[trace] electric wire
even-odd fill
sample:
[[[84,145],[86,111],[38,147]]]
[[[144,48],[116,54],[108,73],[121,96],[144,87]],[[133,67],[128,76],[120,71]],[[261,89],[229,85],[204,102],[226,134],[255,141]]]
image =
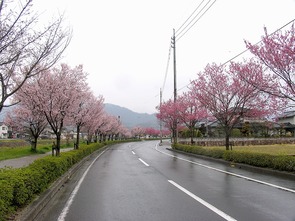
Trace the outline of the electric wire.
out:
[[[168,73],[170,61],[171,53],[171,49],[172,47],[170,42],[169,47],[168,58],[167,60],[165,74],[163,84],[161,88],[160,89],[163,94],[165,87]],[[158,93],[157,95],[154,96],[157,97],[158,97]]]
[[[209,0],[206,4],[201,10],[201,11],[196,14],[198,15],[195,15],[193,19],[186,25],[184,29],[176,35],[176,41],[180,40],[198,21],[205,15],[208,11],[216,2],[216,0],[214,0],[201,15],[200,14],[206,7],[211,1],[212,0]],[[188,29],[187,27],[193,22],[193,23]]]
[[[228,63],[240,56],[249,50],[250,49],[245,49],[245,50],[241,52],[227,61],[221,64],[221,66],[223,66]],[[295,21],[295,19],[293,19],[281,27],[270,34],[267,36],[271,36],[273,35],[280,30],[291,24],[291,23]],[[259,41],[253,45],[256,45],[262,42],[262,40]]]
[[[209,0],[201,9],[193,18],[193,19],[187,24],[186,25],[180,32],[176,34],[176,38],[177,37],[182,34],[191,23],[195,20],[206,7],[211,1],[212,0]],[[187,20],[189,20],[188,18]]]
[[[174,38],[175,42],[177,36],[181,35],[179,39],[178,37],[178,40],[182,37],[198,22],[203,16],[212,6],[216,1],[216,0],[206,9],[196,21],[193,20],[195,20],[206,7],[211,1],[211,0],[208,1],[202,8],[193,18],[183,29],[183,27],[190,19],[200,7],[201,7],[205,0],[203,0],[196,8],[191,14],[179,28],[177,29],[175,33],[179,32]],[[167,62],[166,67],[165,75],[163,85],[161,89],[162,93],[163,94],[167,78],[169,66],[171,54],[171,49],[172,47],[170,43],[168,58]],[[186,28],[194,21],[194,22],[186,31]]]
[[[19,0],[19,5],[20,3],[21,8],[23,8],[23,2],[22,4],[21,0]]]
[[[220,65],[220,67],[224,66],[225,65],[233,60],[237,58],[249,50],[250,49],[245,49],[245,50],[239,53],[230,59]],[[295,22],[295,19],[293,19],[287,23],[279,28],[275,30],[275,31],[268,35],[268,36],[272,36],[273,35],[277,32],[294,22]],[[191,82],[186,85],[178,89],[177,91],[183,90],[183,89],[188,87],[192,82]],[[258,41],[258,42],[254,44],[254,46],[257,45],[263,41],[262,40]]]
[[[166,67],[164,81],[162,87],[162,93],[163,93],[165,86],[167,78],[167,77],[169,66],[171,54],[171,47],[172,49],[171,45],[172,44],[170,44],[168,56]]]
[[[177,33],[180,29],[181,31],[181,29],[186,23],[193,15],[199,8],[203,3],[205,0],[203,0],[192,13],[185,21],[176,31],[175,33]]]

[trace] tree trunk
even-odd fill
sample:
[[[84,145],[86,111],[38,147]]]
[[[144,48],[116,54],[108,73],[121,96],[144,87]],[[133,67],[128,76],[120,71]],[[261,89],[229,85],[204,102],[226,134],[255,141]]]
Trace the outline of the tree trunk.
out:
[[[225,140],[225,144],[226,150],[229,150],[229,135],[226,135]]]
[[[76,145],[75,144],[74,149],[79,149],[80,135],[79,137],[80,133],[80,126],[77,126],[77,132]]]
[[[194,143],[193,138],[194,132],[194,128],[192,127],[190,127],[190,133],[191,137],[190,135],[191,139],[191,144],[193,144]]]
[[[177,129],[174,128],[172,132],[173,136],[172,134],[173,138],[173,143],[176,144],[177,144]]]
[[[226,150],[230,150],[230,138],[232,130],[232,127],[230,125],[226,125],[225,127],[224,125],[225,139],[225,144]]]
[[[88,133],[87,138],[87,145],[91,143],[92,135],[89,134],[91,133]]]
[[[33,137],[33,140],[31,142],[31,151],[36,152],[37,150],[37,138],[39,137]]]
[[[61,139],[61,135],[62,134],[58,133],[57,133],[56,137],[57,135],[56,142],[57,140],[56,147],[56,156],[60,156],[60,149]]]

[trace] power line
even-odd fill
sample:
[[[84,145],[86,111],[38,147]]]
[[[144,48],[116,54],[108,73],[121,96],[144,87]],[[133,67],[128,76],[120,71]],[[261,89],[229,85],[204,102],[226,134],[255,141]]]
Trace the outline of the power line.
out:
[[[250,49],[245,49],[245,50],[241,52],[227,61],[220,65],[223,66],[233,60],[240,56],[249,50]],[[281,27],[270,34],[268,35],[271,36],[280,30],[284,28],[290,24],[295,21],[295,19],[292,20]],[[253,45],[256,45],[262,42],[262,40],[259,41]]]
[[[235,59],[243,54],[249,50],[250,49],[245,49],[245,50],[239,53],[230,59],[220,65],[221,66],[223,66]],[[277,32],[289,25],[295,21],[295,19],[293,19],[287,23],[276,30],[267,36],[271,36],[273,35]],[[191,84],[191,82],[189,83],[188,84],[184,86],[177,90],[179,91],[187,87]],[[262,40],[259,41],[253,45],[256,45],[262,42]]]
[[[162,87],[161,90],[163,94],[164,90],[167,78],[169,68],[171,53],[171,49],[172,47],[170,42],[169,44],[169,48],[168,57],[166,65],[165,75]],[[156,97],[160,96],[158,95],[158,94],[154,96]]]
[[[163,93],[165,86],[167,78],[167,77],[169,66],[170,61],[171,49],[172,48],[171,45],[170,43],[168,57],[166,67],[164,80],[162,88],[162,93]]]
[[[174,30],[174,31],[171,44],[169,48],[169,52],[165,75],[163,86],[161,92],[162,93],[163,93],[167,77],[169,64],[170,60],[171,48],[174,48],[174,63],[175,61],[175,45],[176,41],[180,39],[182,37],[199,21],[203,16],[213,5],[216,1],[216,0],[213,1],[213,2],[201,15],[200,14],[207,6],[211,1],[211,0],[208,1],[202,8],[193,18],[182,30],[182,28],[190,19],[193,15],[201,6],[205,0],[203,0],[181,26],[181,27],[177,29],[177,31]],[[176,99],[176,95],[178,90],[176,88],[176,78],[175,74],[176,70],[175,70],[174,71],[174,100]],[[186,29],[194,20],[194,22],[186,31]],[[177,40],[176,39],[177,35],[178,36],[181,35]],[[200,15],[201,16],[196,20],[195,19]],[[179,31],[180,31],[176,36],[175,34]],[[175,66],[174,64],[174,70],[175,68]],[[182,32],[185,31],[184,33]]]
[[[176,30],[178,31],[174,31],[173,37],[171,38],[172,40],[171,45],[170,43],[168,58],[166,66],[165,76],[162,88],[161,90],[163,94],[165,86],[168,72],[170,60],[171,50],[173,44],[175,48],[175,46],[176,40],[177,35],[178,36],[184,31],[186,32],[184,32],[178,40],[182,37],[195,25],[197,21],[199,21],[202,17],[212,6],[216,1],[216,0],[204,11],[201,15],[186,31],[185,30],[200,14],[206,7],[211,1],[211,0],[208,1],[202,8],[186,26],[182,29],[182,28],[189,20],[194,14],[201,6],[205,0],[203,0],[181,26],[181,27]],[[174,94],[175,94],[176,94],[178,90],[175,89]],[[181,31],[176,35],[174,34],[179,31]],[[176,84],[175,80],[174,81],[174,85],[175,83]],[[174,99],[175,99],[175,95],[174,95]],[[175,49],[174,48],[174,53],[175,51]],[[175,85],[173,86],[176,87]]]
[[[203,3],[205,0],[203,0],[192,13],[180,27],[180,28],[177,29],[175,33],[177,34],[178,31],[181,30],[181,29],[185,24],[193,15],[199,8]]]
[[[210,0],[202,7],[202,8],[194,17],[176,36],[177,40],[176,41],[180,40],[196,23],[200,20],[211,7],[215,4],[216,0],[213,1],[209,6],[208,8],[207,5],[212,1]],[[207,7],[207,9],[200,15],[200,13]],[[193,24],[191,25],[190,24],[192,23],[193,21]],[[191,14],[190,18],[192,16]],[[183,23],[182,27],[184,25]],[[189,27],[188,27],[189,25],[191,26]],[[202,0],[202,2],[201,5],[203,2]]]

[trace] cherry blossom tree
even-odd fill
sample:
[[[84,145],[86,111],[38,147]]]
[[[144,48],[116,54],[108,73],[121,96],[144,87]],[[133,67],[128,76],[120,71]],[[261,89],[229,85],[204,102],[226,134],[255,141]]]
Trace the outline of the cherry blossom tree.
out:
[[[107,118],[107,123],[100,127],[100,132],[106,136],[108,136],[108,140],[113,140],[120,131],[121,127],[121,123],[118,117],[110,115]]]
[[[254,79],[258,76],[261,76],[262,70],[263,72],[261,65],[252,61],[245,61],[242,63],[231,63],[228,67],[215,64],[207,65],[204,71],[199,73],[196,80],[192,81],[191,93],[208,111],[211,115],[215,117],[223,128],[225,133],[225,142],[226,150],[229,150],[229,140],[232,129],[243,117],[259,117],[266,116],[270,114],[274,114],[278,107],[279,101],[274,97],[261,91],[254,86],[248,83],[243,79]]]
[[[208,114],[206,109],[204,108],[196,97],[192,96],[191,93],[184,93],[180,96],[179,96],[176,103],[178,112],[177,113],[177,117],[181,123],[185,124],[186,126],[190,131],[191,143],[193,143],[193,134],[195,127],[197,123],[208,118]]]
[[[104,111],[99,108],[96,108],[94,105],[93,108],[91,112],[90,113],[91,116],[87,119],[89,119],[85,125],[84,128],[87,134],[87,141],[89,144],[92,140],[92,138],[94,138],[94,142],[97,142],[99,135],[99,142],[105,141],[104,137],[103,136],[102,128],[108,123],[108,119],[109,115]]]
[[[145,128],[145,134],[150,136],[157,137],[160,135],[160,131],[154,128]]]
[[[42,29],[37,30],[38,25],[40,26],[38,21],[39,15],[33,12],[32,7],[32,0],[27,0],[23,5],[16,1],[2,0],[0,3],[0,19],[1,23],[0,34],[0,113],[3,107],[14,105],[6,102],[15,93],[22,87],[26,80],[32,76],[36,75],[53,66],[58,61],[70,42],[71,36],[71,31],[67,28],[63,28],[63,15],[51,22]]]
[[[137,127],[133,127],[131,130],[131,132],[132,136],[138,138],[139,140],[141,136],[145,133],[145,129],[139,126],[135,126]]]
[[[58,67],[44,71],[47,72],[30,79],[23,88],[20,89],[18,93],[28,97],[33,104],[35,105],[36,109],[40,110],[45,116],[51,128],[56,136],[56,155],[59,155],[60,151],[60,147],[61,135],[66,119],[71,114],[71,108],[75,108],[76,101],[81,99],[82,93],[86,85],[86,74],[83,70],[82,64],[74,68],[70,68],[67,64],[63,64]]]
[[[174,123],[178,121],[177,108],[177,103],[170,99],[169,101],[164,102],[159,106],[157,108],[159,112],[159,113],[156,114],[156,116],[159,120],[163,122],[164,126],[174,134],[174,143],[178,142],[177,141],[177,138],[176,133],[177,129],[175,129],[175,125]]]
[[[7,124],[11,127],[16,128],[19,130],[23,130],[29,133],[32,138],[32,140],[30,140],[31,144],[31,150],[35,152],[37,151],[37,142],[40,135],[44,130],[48,124],[44,114],[37,109],[36,109],[32,103],[25,103],[23,102],[19,104],[7,115],[5,120]]]
[[[107,133],[108,129],[109,131],[109,126],[108,126],[110,115],[105,112],[103,112],[102,115],[98,116],[95,122],[94,129],[95,141],[97,141],[97,137],[99,136],[99,141],[106,141]]]
[[[171,133],[168,129],[164,129],[163,131],[162,129],[162,136],[168,137]]]
[[[70,118],[70,122],[75,124],[77,131],[77,135],[75,148],[77,149],[79,148],[80,136],[80,132],[82,127],[83,127],[89,122],[93,121],[94,117],[95,117],[99,116],[103,109],[103,102],[104,100],[102,96],[96,97],[93,94],[86,85],[85,86],[79,97],[79,99],[76,99],[72,106],[70,110],[69,116]]]
[[[132,137],[131,131],[127,128],[126,127],[122,127],[120,133],[121,131],[122,138],[127,139]]]
[[[86,123],[85,128],[84,128],[88,135],[88,142],[91,142],[92,138],[96,143],[99,135],[99,140],[100,142],[108,140],[112,140],[113,138],[117,138],[120,132],[121,133],[122,132],[127,133],[121,123],[118,117],[113,116],[106,113],[106,112],[99,108],[95,108],[95,110],[91,111],[91,120]]]
[[[281,98],[286,98],[294,104],[295,100],[295,29],[293,23],[288,30],[284,31],[280,30],[272,34],[268,34],[266,27],[265,30],[265,36],[263,36],[261,42],[258,44],[252,44],[248,41],[245,41],[247,47],[264,66],[265,70],[262,77],[261,77],[255,81],[248,82],[261,90],[273,95],[277,96]]]

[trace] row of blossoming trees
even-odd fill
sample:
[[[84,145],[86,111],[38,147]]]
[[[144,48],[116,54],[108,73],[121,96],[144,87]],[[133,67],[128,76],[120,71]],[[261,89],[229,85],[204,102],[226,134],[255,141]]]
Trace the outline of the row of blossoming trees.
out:
[[[11,113],[7,114],[6,123],[16,130],[28,132],[33,137],[32,149],[36,151],[37,143],[39,137],[46,127],[50,126],[56,138],[56,146],[57,154],[59,156],[62,133],[66,126],[75,126],[76,135],[75,148],[79,148],[80,138],[80,132],[83,131],[87,136],[87,141],[98,141],[112,140],[118,136],[125,138],[136,137],[140,137],[147,134],[156,136],[160,133],[156,130],[151,128],[146,128],[136,127],[131,130],[124,127],[121,123],[118,117],[107,114],[104,110],[104,100],[102,96],[95,97],[87,83],[87,75],[83,69],[82,64],[73,68],[66,64],[62,64],[59,66],[55,66],[29,78],[17,92],[13,95],[14,103],[18,103]]]
[[[274,118],[287,107],[290,107],[295,100],[295,41],[294,23],[289,30],[284,31],[280,30],[272,34],[268,34],[266,29],[262,41],[257,44],[252,44],[246,41],[246,46],[254,56],[250,59],[245,59],[240,62],[232,62],[221,65],[214,63],[207,65],[204,70],[198,73],[196,79],[191,82],[188,91],[177,97],[176,101],[169,100],[161,104],[158,108],[159,112],[157,116],[171,131],[176,130],[174,122],[177,122],[179,126],[185,125],[192,131],[195,127],[197,122],[202,122],[210,120],[217,120],[224,130],[225,138],[225,146],[228,151],[230,143],[229,140],[231,132],[240,119],[245,117],[254,118],[270,117]],[[173,142],[177,142],[176,138]]]
[[[7,114],[6,123],[16,130],[29,132],[33,139],[32,145],[32,149],[36,151],[37,143],[39,137],[46,127],[50,126],[56,138],[57,155],[59,155],[62,133],[65,126],[75,126],[76,136],[75,147],[79,149],[80,137],[80,132],[83,131],[87,136],[87,141],[103,141],[113,139],[119,136],[125,138],[135,137],[139,138],[145,135],[158,136],[159,131],[152,128],[146,128],[136,127],[130,130],[124,127],[121,123],[118,117],[107,114],[104,110],[104,100],[102,96],[94,96],[87,83],[87,75],[83,69],[82,64],[73,68],[66,64],[61,64],[29,78],[18,91],[14,94],[13,98],[15,102],[19,102],[11,113]]]
[[[33,11],[33,4],[31,0],[25,1],[24,5],[14,1],[4,0],[0,2],[0,18],[1,22],[0,37],[0,113],[4,107],[17,104],[13,111],[7,118],[7,123],[15,129],[22,130],[26,130],[33,138],[32,149],[36,150],[38,138],[46,127],[50,127],[56,137],[57,156],[60,150],[60,145],[63,129],[68,125],[75,126],[77,134],[76,147],[79,148],[80,131],[84,131],[88,136],[88,140],[99,140],[111,139],[119,134],[126,137],[135,136],[141,136],[148,132],[140,128],[134,129],[130,131],[123,127],[117,116],[111,116],[104,112],[103,105],[104,100],[102,96],[95,97],[87,84],[87,75],[83,70],[82,65],[72,68],[66,64],[56,65],[70,42],[72,35],[71,29],[63,26],[63,15],[45,25],[39,22],[40,15]]]
[[[88,140],[106,139],[106,136],[114,136],[120,133],[123,136],[130,136],[125,128],[124,129],[117,117],[108,115],[103,109],[103,102],[104,100],[102,96],[95,97],[87,84],[87,75],[83,70],[83,65],[72,68],[66,64],[62,64],[46,70],[39,74],[29,78],[19,90],[14,94],[14,100],[19,103],[8,116],[7,123],[15,128],[24,129],[30,132],[34,140],[33,145],[36,150],[37,140],[45,128],[49,125],[56,137],[57,154],[59,154],[61,137],[64,127],[68,125],[75,126],[77,133],[76,148],[79,148],[79,143],[81,128],[88,134]]]

